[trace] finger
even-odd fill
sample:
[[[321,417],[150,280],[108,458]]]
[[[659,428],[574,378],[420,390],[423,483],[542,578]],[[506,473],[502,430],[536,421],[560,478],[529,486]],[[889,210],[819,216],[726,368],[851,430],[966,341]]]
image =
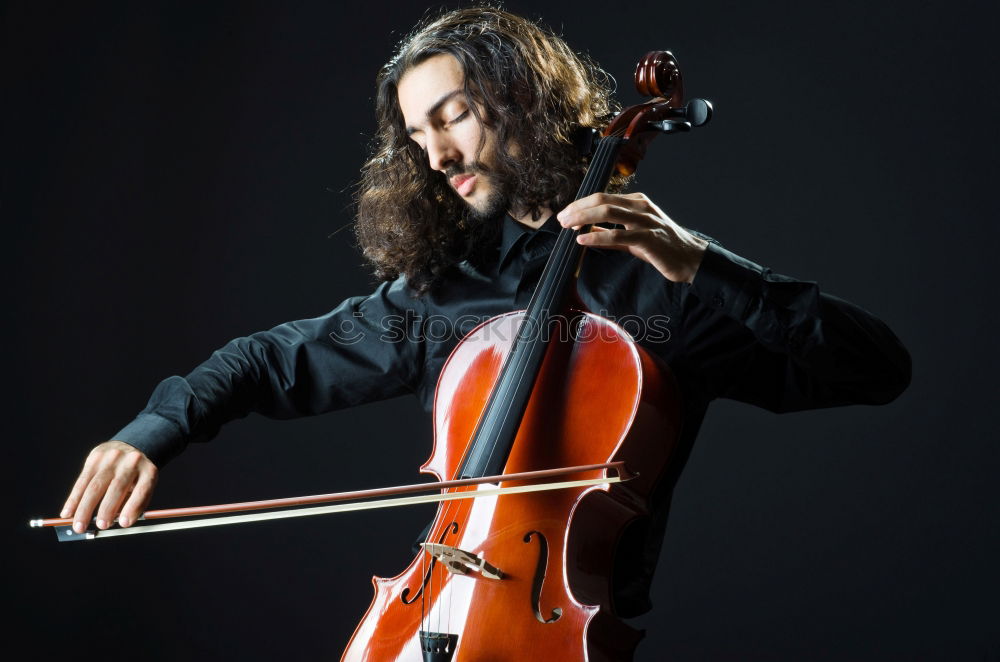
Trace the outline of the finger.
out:
[[[658,211],[658,209],[644,193],[615,194],[599,192],[574,201],[568,205],[557,215],[557,219],[562,220],[565,215],[571,215],[577,212],[604,205],[611,205],[639,211]]]
[[[136,477],[134,473],[120,473],[111,480],[98,508],[96,525],[98,529],[106,529],[112,525],[124,500],[132,490]]]
[[[612,195],[601,192],[599,192],[574,201],[557,214],[557,219],[561,222],[566,218],[574,215],[579,212],[602,205],[612,203]]]
[[[114,521],[123,503],[133,490],[146,463],[151,464],[141,452],[133,448],[119,450],[111,456],[115,459],[108,469],[113,472],[113,477],[103,498],[97,515],[98,519],[97,526],[102,529],[109,527]]]
[[[131,526],[145,511],[152,495],[157,478],[155,466],[150,470],[146,470],[141,473],[131,494],[121,509],[119,517],[119,525],[123,527]]]
[[[589,235],[600,233],[614,232],[614,230],[595,225],[593,225],[589,233],[581,234],[577,236],[577,242],[582,245],[587,246],[595,246],[598,245],[592,242],[601,240],[588,239]],[[614,250],[629,251],[628,247],[615,244],[600,245],[599,247]]]
[[[614,204],[641,214],[643,218],[651,222],[653,225],[646,225],[643,227],[655,227],[674,224],[673,220],[642,191],[614,196],[616,200]]]
[[[574,211],[560,218],[560,222],[564,227],[575,228],[602,223],[607,223],[623,225],[628,229],[646,228],[651,229],[660,226],[660,222],[652,215],[622,206],[607,204]]]
[[[648,232],[641,229],[601,229],[601,231],[577,235],[577,242],[582,245],[593,247],[628,250],[632,247],[640,245],[648,236]]]
[[[74,521],[73,528],[77,533],[83,533],[91,520],[94,512],[104,495],[110,481],[108,472],[98,471],[87,485],[73,516]]]
[[[64,518],[69,517],[76,511],[81,498],[94,473],[94,464],[89,457],[80,474],[74,484],[68,497],[60,513],[60,517]]]
[[[653,214],[655,216],[665,218],[669,218],[647,195],[641,192],[635,192],[633,193],[623,194],[621,204],[635,210]]]

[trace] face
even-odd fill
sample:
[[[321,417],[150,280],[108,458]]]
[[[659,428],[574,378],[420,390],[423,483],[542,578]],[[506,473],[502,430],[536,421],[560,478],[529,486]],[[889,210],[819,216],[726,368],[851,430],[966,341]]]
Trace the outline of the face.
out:
[[[444,174],[455,193],[468,204],[474,216],[482,218],[491,218],[506,210],[505,197],[489,175],[489,157],[493,150],[492,133],[486,129],[486,140],[480,153],[479,148],[485,129],[472,112],[471,103],[464,91],[464,73],[458,61],[452,55],[440,54],[432,57],[409,69],[401,78],[397,86],[398,98],[408,135],[425,153],[431,168]]]

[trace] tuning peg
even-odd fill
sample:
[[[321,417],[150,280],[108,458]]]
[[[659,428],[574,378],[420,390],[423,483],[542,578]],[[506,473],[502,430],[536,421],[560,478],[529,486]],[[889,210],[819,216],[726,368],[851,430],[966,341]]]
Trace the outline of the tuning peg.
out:
[[[673,133],[691,131],[692,125],[689,121],[677,120],[661,120],[663,121],[650,122],[650,126],[664,133]]]
[[[711,101],[699,98],[693,98],[682,108],[677,110],[684,114],[680,116],[687,120],[693,127],[697,127],[705,125],[711,120],[713,111],[713,105]]]
[[[713,107],[711,102],[704,99],[696,98],[690,100],[685,106],[669,110],[668,114],[671,119],[664,120],[650,123],[650,125],[664,133],[688,132],[694,127],[702,126],[708,123],[712,116]]]

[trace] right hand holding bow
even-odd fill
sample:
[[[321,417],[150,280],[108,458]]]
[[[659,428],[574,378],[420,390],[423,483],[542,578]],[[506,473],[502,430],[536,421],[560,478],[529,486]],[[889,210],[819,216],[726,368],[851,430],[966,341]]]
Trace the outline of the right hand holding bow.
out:
[[[119,526],[130,527],[146,509],[158,477],[158,468],[141,451],[121,441],[111,440],[98,445],[91,451],[79,476],[61,512],[61,517],[73,517],[73,530],[78,533],[84,533],[96,509],[97,529],[107,529],[114,523],[117,515]]]

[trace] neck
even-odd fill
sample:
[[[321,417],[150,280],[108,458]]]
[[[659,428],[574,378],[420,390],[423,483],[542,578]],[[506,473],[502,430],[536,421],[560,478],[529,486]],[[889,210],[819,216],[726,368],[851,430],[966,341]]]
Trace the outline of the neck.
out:
[[[537,229],[545,223],[552,214],[552,210],[546,207],[541,209],[541,214],[537,220],[533,220],[531,213],[518,214],[512,210],[508,212],[512,218],[516,221],[533,229]]]

